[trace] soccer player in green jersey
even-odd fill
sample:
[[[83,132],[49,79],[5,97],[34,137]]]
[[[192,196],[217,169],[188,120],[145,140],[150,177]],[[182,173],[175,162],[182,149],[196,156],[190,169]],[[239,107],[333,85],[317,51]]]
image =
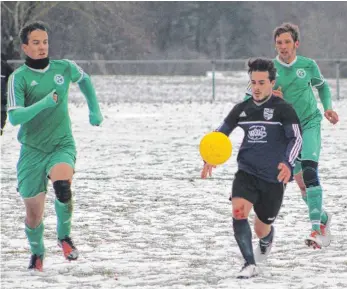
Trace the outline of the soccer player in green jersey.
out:
[[[329,245],[331,241],[330,228],[331,215],[322,209],[322,189],[318,175],[318,167],[321,145],[321,127],[322,115],[318,107],[316,99],[313,91],[313,86],[318,90],[318,94],[324,109],[324,115],[330,123],[336,124],[339,119],[337,114],[332,108],[331,93],[328,85],[322,75],[316,62],[312,59],[297,55],[297,49],[299,46],[299,30],[297,26],[290,23],[285,23],[274,30],[274,37],[275,47],[278,55],[274,60],[275,66],[277,70],[276,81],[273,93],[277,96],[282,97],[293,106],[299,117],[303,133],[303,139],[301,157],[296,163],[294,171],[295,179],[302,193],[302,197],[308,206],[310,220],[312,225],[312,229],[310,235],[306,238],[305,242],[309,247],[318,248]],[[247,89],[246,93],[251,95],[251,91]]]
[[[76,157],[76,148],[71,129],[71,123],[68,111],[68,93],[70,82],[77,82],[88,103],[90,124],[94,126],[100,125],[103,119],[92,83],[88,75],[73,62],[66,60],[49,60],[48,55],[48,34],[46,25],[41,22],[34,22],[23,27],[20,33],[22,48],[26,56],[25,64],[21,66],[12,73],[8,82],[8,106],[9,120],[12,125],[21,125],[18,135],[18,139],[21,144],[21,149],[17,167],[18,191],[24,200],[26,210],[25,227],[25,232],[29,242],[32,255],[30,260],[29,269],[35,269],[41,271],[45,252],[43,237],[44,228],[43,219],[44,207],[47,189],[48,179],[52,181],[56,196],[55,203],[55,209],[57,217],[57,233],[58,245],[62,248],[65,258],[69,260],[77,260],[78,252],[70,236],[73,205],[71,187]]]

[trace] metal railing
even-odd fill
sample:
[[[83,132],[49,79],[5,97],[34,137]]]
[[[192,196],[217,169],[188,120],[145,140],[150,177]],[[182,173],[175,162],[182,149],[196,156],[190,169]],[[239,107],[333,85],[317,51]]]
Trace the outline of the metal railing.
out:
[[[160,59],[156,60],[74,60],[75,62],[84,67],[96,67],[96,74],[123,75],[205,75],[207,71],[211,71],[211,87],[212,101],[216,100],[216,72],[220,73],[234,71],[245,71],[246,65],[248,59],[193,59],[189,60],[177,59]],[[341,64],[347,64],[347,60],[345,57],[340,59],[315,59],[323,71],[322,66],[329,66],[329,75],[333,75],[336,80],[336,100],[340,99]],[[162,67],[166,65],[170,65],[176,67],[180,65],[193,67],[199,65],[202,67],[198,69],[172,69],[168,72],[163,68],[157,68],[160,66]],[[23,63],[23,60],[8,60],[9,63],[17,65]],[[155,65],[156,69],[140,69],[140,67],[147,65]],[[115,65],[122,68],[120,69],[106,69],[106,65]],[[346,66],[344,75],[347,75],[347,66]],[[331,64],[335,65],[335,69],[332,69]],[[136,68],[128,68],[131,66],[136,66]],[[123,67],[128,66],[126,69]],[[92,70],[91,73],[95,74]]]

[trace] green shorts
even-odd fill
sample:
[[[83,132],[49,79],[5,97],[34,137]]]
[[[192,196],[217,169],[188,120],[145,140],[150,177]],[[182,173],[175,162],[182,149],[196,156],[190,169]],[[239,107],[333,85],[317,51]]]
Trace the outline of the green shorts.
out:
[[[48,177],[51,169],[57,164],[62,163],[66,163],[74,169],[76,160],[76,149],[74,144],[57,147],[55,151],[50,153],[46,153],[28,146],[22,144],[19,160],[17,164],[17,172],[18,186],[17,190],[20,194],[22,198],[32,198],[42,192],[47,192]]]
[[[303,140],[302,145],[302,150],[299,159],[296,161],[294,169],[294,175],[302,171],[301,162],[303,160],[309,160],[317,162],[319,161],[320,152],[321,148],[321,122],[322,118],[320,114],[302,127],[302,136]]]

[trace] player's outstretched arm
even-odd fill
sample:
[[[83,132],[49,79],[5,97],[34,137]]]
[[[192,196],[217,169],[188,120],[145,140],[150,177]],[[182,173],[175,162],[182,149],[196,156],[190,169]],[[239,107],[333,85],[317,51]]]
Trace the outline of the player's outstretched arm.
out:
[[[201,178],[204,179],[210,176],[211,178],[212,174],[212,169],[217,167],[214,165],[209,164],[204,161],[203,170],[202,168],[201,174]],[[228,124],[224,121],[215,131],[220,132],[226,135],[227,136],[229,136],[233,129],[230,128]]]
[[[35,117],[41,111],[50,107],[54,107],[57,103],[58,99],[57,93],[56,95],[54,90],[51,92],[38,102],[30,106],[26,107],[20,107],[9,110],[8,115],[9,113],[9,120],[11,124],[15,126],[21,124],[25,123],[29,121]]]
[[[229,136],[236,127],[238,125],[239,115],[243,108],[243,107],[238,104],[233,107],[233,108],[229,113],[228,115],[222,123],[215,131],[220,132],[224,134],[229,137]],[[212,169],[217,167],[214,165],[209,164],[205,162],[204,163],[203,168],[201,172],[201,178],[204,179],[210,176],[212,176]]]
[[[89,116],[90,124],[94,126],[98,126],[102,123],[103,119],[99,105],[96,95],[94,87],[88,74],[84,73],[84,76],[82,80],[78,82],[79,87],[81,91],[84,95],[87,101],[88,106],[89,110]]]

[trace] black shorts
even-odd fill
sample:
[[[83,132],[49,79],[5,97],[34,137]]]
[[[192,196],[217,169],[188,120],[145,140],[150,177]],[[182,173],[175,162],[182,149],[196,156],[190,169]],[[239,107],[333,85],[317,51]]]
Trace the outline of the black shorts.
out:
[[[230,200],[235,197],[243,198],[247,200],[253,204],[254,211],[260,220],[264,223],[269,224],[273,223],[278,214],[282,204],[285,187],[282,183],[271,183],[261,179],[253,175],[247,173],[243,171],[239,170],[235,175],[232,188],[232,192]]]
[[[5,111],[1,111],[1,134],[2,136],[2,132],[4,127],[6,123],[7,116],[7,112]]]

